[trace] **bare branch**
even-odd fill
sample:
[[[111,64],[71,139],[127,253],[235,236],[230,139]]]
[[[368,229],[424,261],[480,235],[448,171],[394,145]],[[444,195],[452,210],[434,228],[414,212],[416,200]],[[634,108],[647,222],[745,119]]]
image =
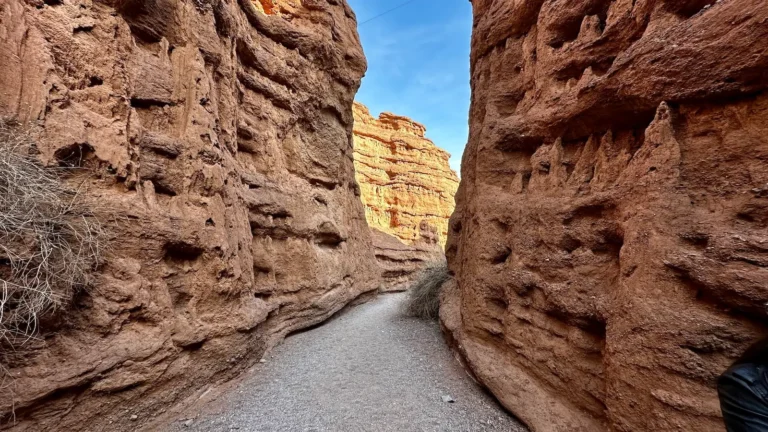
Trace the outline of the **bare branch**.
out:
[[[76,290],[86,287],[91,283],[94,267],[99,263],[106,238],[103,226],[87,197],[86,181],[73,188],[63,181],[64,169],[44,166],[32,152],[35,147],[29,133],[18,125],[0,119],[0,344],[10,348],[18,348],[37,336],[40,318],[59,309],[68,303]]]

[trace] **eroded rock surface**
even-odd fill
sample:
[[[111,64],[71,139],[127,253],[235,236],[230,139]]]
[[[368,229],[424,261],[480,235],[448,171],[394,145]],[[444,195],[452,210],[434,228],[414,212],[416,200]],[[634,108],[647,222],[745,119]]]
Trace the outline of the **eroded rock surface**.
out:
[[[369,226],[394,236],[406,243],[410,244],[421,240],[422,236],[420,225],[424,221],[437,229],[440,244],[444,246],[447,236],[448,221],[455,206],[454,197],[458,184],[458,177],[449,165],[449,154],[425,137],[426,127],[408,118],[389,113],[382,113],[378,119],[372,117],[368,109],[360,103],[354,103],[354,138],[356,175],[359,184]]]
[[[475,0],[472,52],[472,99],[470,137],[447,248],[449,263],[457,282],[443,296],[442,321],[472,371],[511,411],[537,431],[724,431],[715,390],[716,379],[752,342],[765,335],[768,267],[768,116],[768,3],[757,0],[704,1],[600,0],[559,1]]]
[[[41,159],[51,164],[82,165],[94,170],[96,177],[82,187],[114,215],[112,250],[95,286],[43,327],[43,338],[8,360],[11,381],[3,382],[0,403],[6,427],[14,409],[17,430],[132,430],[169,405],[247,368],[286,334],[320,322],[363,293],[377,289],[379,274],[353,171],[352,102],[366,65],[357,34],[354,14],[344,1],[156,0],[7,0],[0,3],[0,113],[36,125]]]
[[[445,264],[445,257],[443,249],[439,244],[437,230],[425,221],[420,224],[420,239],[410,244],[405,244],[397,238],[374,228],[371,229],[376,258],[381,269],[381,292],[390,292],[403,291],[409,289],[411,284],[419,275],[419,271],[431,265]]]

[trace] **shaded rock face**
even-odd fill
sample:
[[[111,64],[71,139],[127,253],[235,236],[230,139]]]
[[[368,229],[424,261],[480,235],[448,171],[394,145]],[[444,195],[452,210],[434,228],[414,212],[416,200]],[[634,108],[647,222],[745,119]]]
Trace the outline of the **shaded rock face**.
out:
[[[454,197],[458,184],[458,177],[449,165],[450,155],[424,136],[426,131],[424,126],[408,118],[389,113],[382,113],[378,119],[372,117],[365,105],[354,103],[354,148],[356,173],[369,226],[394,236],[408,244],[422,240],[422,231],[420,225],[424,221],[437,229],[440,244],[444,246],[447,236],[448,221],[454,209]]]
[[[447,287],[443,297],[442,321],[470,369],[510,410],[537,431],[724,431],[715,390],[716,378],[753,342],[766,334],[768,242],[768,122],[768,75],[768,8],[764,1],[570,1],[475,0],[472,51],[472,98],[469,141],[447,247],[448,262],[458,285]]]
[[[93,288],[79,295],[70,308],[43,325],[43,338],[9,360],[11,385],[2,384],[1,409],[7,423],[12,407],[20,430],[126,430],[135,428],[168,405],[244,370],[286,334],[322,321],[360,295],[377,288],[379,275],[353,169],[352,102],[366,65],[358,39],[354,14],[344,1],[148,0],[102,1],[74,0],[7,0],[0,5],[0,114],[37,125],[40,156],[46,163],[85,166],[97,174],[82,187],[111,213],[112,250]]]
[[[423,268],[439,263],[445,263],[445,256],[442,248],[439,244],[437,230],[425,221],[420,224],[420,239],[410,244],[405,244],[395,237],[373,228],[371,229],[375,253],[381,272],[380,292],[394,292],[408,290]]]

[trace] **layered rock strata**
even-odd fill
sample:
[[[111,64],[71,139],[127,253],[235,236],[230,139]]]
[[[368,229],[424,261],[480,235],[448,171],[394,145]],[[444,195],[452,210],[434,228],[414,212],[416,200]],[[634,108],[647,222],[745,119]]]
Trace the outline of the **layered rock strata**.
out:
[[[168,405],[244,370],[288,333],[320,322],[363,293],[378,288],[378,271],[353,169],[352,102],[366,66],[357,35],[355,16],[345,1],[202,0],[7,0],[0,3],[0,113],[36,126],[39,155],[46,163],[85,167],[95,174],[82,188],[109,210],[112,249],[92,289],[79,294],[70,307],[49,318],[42,328],[42,338],[6,361],[9,380],[3,381],[0,403],[4,425],[20,430],[133,430]]]
[[[446,254],[457,281],[443,296],[442,321],[470,369],[511,411],[537,431],[724,431],[715,389],[716,379],[754,340],[766,335],[768,240],[768,93],[768,6],[761,0],[702,1],[602,0],[559,1],[475,0],[472,51],[472,99],[469,143],[464,158],[456,212],[452,218]]]
[[[411,283],[418,277],[421,270],[429,266],[441,263],[445,264],[445,256],[442,248],[438,242],[437,230],[425,221],[420,224],[420,239],[411,244],[405,244],[397,238],[373,228],[371,229],[376,258],[381,269],[381,281],[380,292],[393,292],[404,291],[410,288]]]
[[[383,113],[377,118],[372,117],[368,109],[360,103],[354,103],[354,136],[356,176],[359,184],[369,226],[395,237],[408,244],[420,241],[422,234],[420,226],[423,221],[436,228],[440,244],[444,246],[447,236],[448,221],[454,209],[454,197],[458,184],[458,177],[449,165],[450,155],[425,137],[426,127],[408,118],[389,113]]]

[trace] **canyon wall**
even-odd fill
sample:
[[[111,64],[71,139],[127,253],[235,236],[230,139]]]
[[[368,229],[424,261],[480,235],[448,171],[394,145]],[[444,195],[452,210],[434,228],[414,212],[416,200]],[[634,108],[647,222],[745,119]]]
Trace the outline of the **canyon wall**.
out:
[[[287,334],[322,321],[360,295],[377,289],[379,275],[353,169],[352,103],[366,65],[356,30],[356,18],[345,1],[287,0],[4,0],[0,5],[0,114],[32,125],[41,159],[48,164],[85,167],[94,176],[79,187],[106,208],[112,248],[93,287],[78,294],[70,307],[45,319],[40,339],[3,356],[8,373],[0,388],[3,426],[23,430],[134,430],[168,407],[246,369]]]
[[[445,287],[440,316],[451,340],[477,378],[534,431],[724,431],[715,388],[717,377],[753,342],[766,335],[768,290],[768,93],[768,4],[763,0],[614,0],[474,0],[474,29],[471,60],[472,99],[469,143],[465,153],[456,211],[451,220],[447,254],[456,283]]]
[[[371,228],[375,253],[381,272],[382,283],[380,288],[382,292],[402,291],[407,289],[423,268],[436,263],[445,262],[444,247],[447,237],[448,221],[454,209],[454,196],[458,186],[458,177],[449,164],[450,155],[425,137],[426,127],[408,118],[389,113],[382,113],[378,119],[372,117],[367,107],[355,101],[353,109],[354,117],[354,161],[357,178],[368,224]]]
[[[432,265],[445,264],[446,260],[443,249],[438,242],[437,229],[423,221],[420,225],[420,239],[410,244],[405,244],[396,237],[373,228],[371,230],[375,255],[381,271],[381,279],[380,292],[395,292],[408,290],[413,282],[420,276],[420,271]]]
[[[421,222],[425,221],[437,229],[440,245],[446,243],[448,222],[455,206],[454,196],[458,186],[458,177],[449,165],[450,155],[425,137],[426,127],[408,118],[389,113],[382,113],[378,119],[372,117],[367,107],[356,102],[354,106],[354,155],[357,180],[359,184],[369,226],[394,236],[409,245],[422,239]]]

